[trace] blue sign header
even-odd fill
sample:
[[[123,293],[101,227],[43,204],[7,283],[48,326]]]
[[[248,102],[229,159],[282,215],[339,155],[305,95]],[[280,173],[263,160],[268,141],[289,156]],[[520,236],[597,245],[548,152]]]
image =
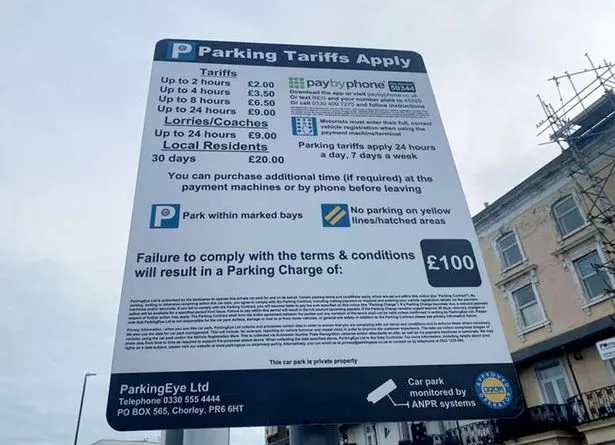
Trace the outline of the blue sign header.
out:
[[[193,62],[203,63],[311,68],[321,68],[355,70],[385,71],[422,73],[426,72],[423,60],[420,54],[410,51],[313,46],[252,43],[163,39],[157,43],[154,57],[155,61]]]

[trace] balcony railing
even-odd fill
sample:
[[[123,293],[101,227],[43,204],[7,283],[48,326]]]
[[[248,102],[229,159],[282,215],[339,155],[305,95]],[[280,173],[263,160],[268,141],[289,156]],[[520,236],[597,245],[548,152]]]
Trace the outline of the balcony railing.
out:
[[[517,418],[511,419],[499,420],[498,425],[501,439],[506,440],[515,439],[523,436],[542,433],[554,430],[565,430],[572,431],[575,424],[575,419],[571,414],[571,410],[568,404],[547,404],[528,408]]]
[[[443,434],[433,435],[433,445],[485,445],[501,443],[497,422],[494,420],[486,420],[472,423],[448,430]]]
[[[527,435],[543,433],[555,430],[562,430],[574,433],[577,425],[611,417],[615,417],[615,386],[607,387],[587,392],[569,399],[566,404],[547,404],[528,408],[517,418],[496,421],[500,440],[515,439]],[[485,445],[480,443],[471,445]]]
[[[586,423],[615,416],[615,385],[604,388],[593,390],[571,398],[564,404],[547,404],[526,408],[519,417],[512,419],[490,420],[477,422],[450,429],[441,434],[432,435],[420,434],[410,440],[399,441],[399,445],[484,445],[501,444],[507,440],[511,440],[530,435],[544,433],[556,430],[562,430],[573,434],[577,434],[576,426]]]
[[[615,416],[615,386],[609,386],[581,394],[581,395],[572,397],[568,402],[573,415],[577,424],[585,423]]]
[[[488,421],[476,422],[471,424],[465,425],[460,428],[464,445],[484,445],[496,443],[501,443],[500,435],[497,423],[494,419]]]

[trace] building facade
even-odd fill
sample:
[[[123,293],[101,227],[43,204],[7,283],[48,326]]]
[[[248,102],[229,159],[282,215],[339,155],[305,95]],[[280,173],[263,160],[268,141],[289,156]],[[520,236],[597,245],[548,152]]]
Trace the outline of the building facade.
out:
[[[595,343],[615,336],[615,277],[613,266],[615,251],[614,214],[615,187],[615,97],[609,92],[567,123],[567,141],[570,148],[476,215],[473,219],[510,351],[518,373],[526,405],[524,413],[518,419],[506,420],[384,423],[340,426],[341,442],[348,445],[482,445],[495,444],[578,445],[615,444],[615,360],[603,360]]]
[[[289,428],[283,424],[278,426],[269,426],[265,427],[265,443],[268,445],[289,445]]]
[[[524,438],[591,444],[615,442],[615,361],[601,359],[595,342],[615,336],[615,284],[612,268],[605,266],[613,260],[612,242],[614,238],[611,202],[615,200],[615,177],[612,173],[615,137],[612,102],[606,109],[596,106],[576,117],[578,130],[592,131],[582,141],[572,140],[573,146],[473,218],[508,343],[521,383],[527,408],[522,417],[503,435],[522,443]],[[612,99],[607,95],[595,104]],[[604,207],[612,216],[605,217]],[[594,172],[605,172],[601,177]]]

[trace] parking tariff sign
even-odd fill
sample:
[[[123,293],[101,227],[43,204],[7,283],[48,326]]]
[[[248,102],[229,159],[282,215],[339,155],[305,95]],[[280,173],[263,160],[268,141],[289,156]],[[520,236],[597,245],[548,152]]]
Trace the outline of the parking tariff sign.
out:
[[[522,408],[521,393],[501,326],[472,223],[421,55],[408,51],[168,39],[156,44],[151,76],[118,321],[107,410],[108,423],[117,430],[138,430],[322,423],[350,423],[420,419],[479,419],[515,416]]]

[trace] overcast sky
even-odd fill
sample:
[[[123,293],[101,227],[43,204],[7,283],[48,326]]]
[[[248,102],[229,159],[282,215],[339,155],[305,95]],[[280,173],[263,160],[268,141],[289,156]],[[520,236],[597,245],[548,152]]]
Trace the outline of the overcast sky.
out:
[[[365,47],[416,50],[424,56],[466,194],[474,214],[557,154],[557,148],[536,137],[535,123],[543,117],[535,93],[554,99],[555,86],[545,80],[554,74],[586,68],[586,51],[596,60],[613,59],[615,1],[458,1],[360,1],[134,1],[128,0],[82,1],[4,0],[0,8],[0,158],[0,201],[4,210],[0,219],[0,280],[4,305],[0,327],[0,442],[15,445],[63,445],[71,443],[84,371],[98,372],[88,385],[80,444],[89,444],[101,438],[157,437],[158,433],[119,434],[108,427],[104,418],[105,400],[153,47],[161,37]],[[262,445],[263,430],[255,428],[232,431],[232,445]]]

